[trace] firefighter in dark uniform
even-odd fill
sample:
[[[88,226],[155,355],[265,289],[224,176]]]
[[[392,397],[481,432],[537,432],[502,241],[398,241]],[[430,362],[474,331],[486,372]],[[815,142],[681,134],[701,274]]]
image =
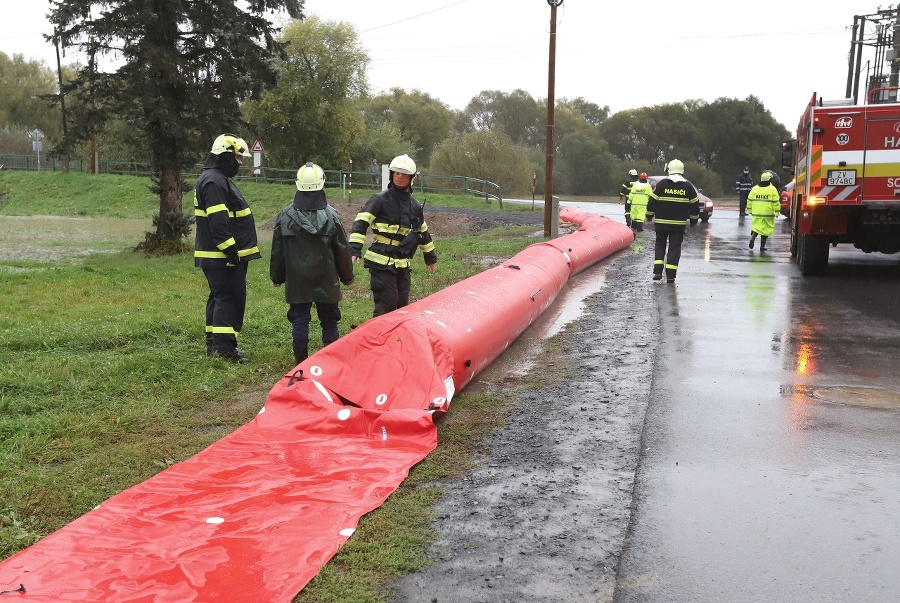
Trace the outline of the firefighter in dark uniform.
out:
[[[196,186],[194,201],[194,212],[196,221],[195,266],[203,270],[210,290],[206,306],[206,332],[207,354],[212,357],[222,357],[242,365],[249,361],[237,347],[237,336],[243,325],[247,294],[246,290],[248,262],[261,257],[257,242],[255,222],[248,204],[231,179],[237,175],[243,157],[250,157],[249,147],[244,140],[232,134],[222,134],[215,139]]]
[[[668,176],[658,182],[650,197],[646,218],[646,222],[656,221],[655,229],[656,233],[655,256],[653,270],[653,280],[661,280],[664,268],[667,282],[671,283],[675,281],[686,226],[689,220],[692,227],[696,225],[699,219],[699,204],[698,191],[683,177],[684,165],[680,160],[674,159],[667,166]]]
[[[352,261],[356,264],[362,256],[365,266],[370,272],[370,284],[374,300],[373,318],[408,305],[411,282],[410,261],[418,247],[422,250],[427,270],[434,272],[437,260],[434,244],[424,218],[422,205],[412,196],[412,181],[416,173],[416,164],[407,154],[393,158],[389,166],[389,181],[387,190],[375,195],[368,200],[355,218],[349,239]],[[363,255],[362,249],[369,227],[375,237]]]
[[[631,191],[632,186],[638,179],[638,173],[635,168],[628,171],[628,178],[623,181],[620,188],[619,197],[619,203],[624,203],[628,195]]]
[[[746,216],[748,197],[750,191],[754,185],[754,181],[747,166],[743,171],[736,180],[735,186],[735,190],[739,195],[739,216]]]

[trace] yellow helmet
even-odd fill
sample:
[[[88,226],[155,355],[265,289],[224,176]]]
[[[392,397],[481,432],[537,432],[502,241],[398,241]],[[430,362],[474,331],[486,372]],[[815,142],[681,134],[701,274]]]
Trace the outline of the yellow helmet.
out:
[[[672,159],[667,166],[667,173],[671,175],[672,174],[684,174],[684,165],[682,161],[676,159]]]
[[[628,173],[629,175],[636,176],[638,175],[638,171],[637,173],[636,169],[630,169]]]
[[[219,155],[226,152],[231,152],[239,154],[246,157],[250,157],[249,147],[243,139],[232,134],[225,133],[218,136],[215,140],[210,151],[212,154]]]
[[[768,182],[772,180],[772,173],[769,171],[765,171],[761,174],[760,181],[763,182]]]
[[[407,154],[395,157],[388,166],[390,171],[414,176],[416,173],[416,164]]]
[[[326,178],[323,169],[319,166],[311,162],[308,162],[297,170],[296,186],[299,191],[318,191],[323,189]]]

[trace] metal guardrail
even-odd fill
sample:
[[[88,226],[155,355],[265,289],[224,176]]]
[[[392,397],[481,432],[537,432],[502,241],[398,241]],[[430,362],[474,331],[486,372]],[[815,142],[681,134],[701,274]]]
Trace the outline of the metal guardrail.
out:
[[[466,176],[436,175],[420,173],[414,184],[415,189],[423,194],[428,192],[476,196],[488,202],[497,201],[502,208],[502,191],[499,185],[490,181]],[[345,196],[351,188],[375,191],[381,190],[380,176],[374,181],[370,171],[325,170],[327,184],[340,186]],[[3,169],[37,171],[62,171],[62,162],[57,158],[42,158],[39,164],[33,155],[0,154],[0,163]],[[268,183],[294,184],[297,170],[271,167],[260,167],[258,175],[251,164],[242,166],[235,179]],[[98,162],[98,173],[143,176],[151,176],[151,170],[148,163],[102,160]],[[90,172],[90,163],[82,159],[71,159],[69,163],[69,171]],[[190,176],[198,176],[202,169],[202,164],[196,164],[190,172]]]

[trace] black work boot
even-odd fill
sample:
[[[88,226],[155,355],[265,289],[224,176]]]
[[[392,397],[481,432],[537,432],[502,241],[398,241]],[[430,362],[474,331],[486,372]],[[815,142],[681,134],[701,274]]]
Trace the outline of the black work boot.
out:
[[[767,238],[769,237],[765,236],[762,236],[762,234],[760,239],[761,241],[760,251],[766,251],[767,247],[766,246]]]
[[[294,358],[297,365],[308,357],[308,344],[298,342],[294,342],[292,346]]]
[[[751,235],[749,244],[748,248],[753,249],[754,247],[755,241],[757,234],[756,232],[752,232]]]

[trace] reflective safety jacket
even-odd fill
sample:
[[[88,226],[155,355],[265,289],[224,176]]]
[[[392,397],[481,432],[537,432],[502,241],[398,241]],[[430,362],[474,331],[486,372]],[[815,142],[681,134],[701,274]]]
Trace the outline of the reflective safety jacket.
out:
[[[640,180],[632,184],[631,192],[627,198],[625,206],[625,216],[630,218],[634,221],[643,222],[645,218],[650,196],[653,192],[653,188],[649,182],[641,182]]]
[[[254,218],[247,202],[234,184],[217,165],[216,156],[210,153],[204,165],[204,169],[197,182],[194,199],[194,213],[196,221],[195,253],[195,267],[206,269],[224,269],[229,263],[226,256],[236,254],[241,262],[247,262],[261,257],[258,245]]]
[[[770,181],[753,187],[749,192],[747,206],[747,210],[752,217],[751,231],[764,236],[769,236],[773,233],[776,219],[780,213],[780,192]]]
[[[425,263],[429,265],[438,262],[434,244],[424,218],[422,206],[412,195],[398,189],[390,183],[388,189],[371,197],[356,216],[349,239],[352,256],[362,257],[366,268],[386,269],[393,271],[400,269],[409,269],[411,260],[417,247],[422,250]],[[401,250],[401,243],[412,232],[417,239],[408,251]],[[365,242],[367,231],[371,227],[374,237],[364,255],[361,248]]]
[[[655,219],[657,225],[665,225],[684,228],[689,220],[692,224],[696,224],[699,219],[699,199],[697,191],[692,184],[679,174],[673,174],[659,181],[650,196],[647,212],[647,216]]]

